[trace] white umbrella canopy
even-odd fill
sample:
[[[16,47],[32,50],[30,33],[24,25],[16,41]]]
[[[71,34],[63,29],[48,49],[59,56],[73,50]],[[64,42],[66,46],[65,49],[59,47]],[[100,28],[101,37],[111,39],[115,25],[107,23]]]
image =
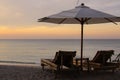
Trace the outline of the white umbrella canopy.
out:
[[[94,24],[103,23],[107,23],[111,22],[115,24],[118,24],[115,22],[120,22],[120,17],[119,17],[106,13],[96,10],[90,8],[84,5],[84,3],[83,3],[79,6],[78,6],[73,9],[61,12],[57,14],[56,14],[46,17],[39,19],[38,18],[38,22],[46,22],[50,23],[63,24],[81,24],[81,54],[80,52],[81,56],[81,69],[82,71],[82,66],[83,50],[83,28],[84,26],[82,25],[87,24]]]
[[[117,22],[119,22],[120,20],[120,18],[116,16],[112,15],[99,11],[92,9],[86,6],[85,7],[83,3],[82,2],[81,6],[78,6],[74,9],[69,10],[61,12],[57,14],[52,15],[47,17],[42,18],[37,21],[42,22],[46,22],[60,24],[80,24],[80,20],[83,18],[84,20],[84,24],[92,24],[103,23],[114,22],[112,23]]]

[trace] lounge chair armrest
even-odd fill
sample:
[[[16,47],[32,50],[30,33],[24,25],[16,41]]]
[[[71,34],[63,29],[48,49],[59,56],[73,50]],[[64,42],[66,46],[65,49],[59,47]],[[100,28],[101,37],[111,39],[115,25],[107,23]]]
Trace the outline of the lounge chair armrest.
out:
[[[90,62],[89,61],[89,65],[92,67],[100,67],[102,65],[100,63]]]
[[[49,59],[41,59],[41,65],[49,66],[50,67],[54,69],[55,70],[59,69],[61,67],[59,66],[54,63]],[[63,65],[62,68],[65,69],[69,69],[69,68]]]
[[[47,59],[41,59],[41,65],[47,65],[51,67],[53,67],[57,69],[57,65],[49,60]]]
[[[106,65],[109,66],[114,66],[119,67],[120,65],[120,63],[114,62],[107,62]]]

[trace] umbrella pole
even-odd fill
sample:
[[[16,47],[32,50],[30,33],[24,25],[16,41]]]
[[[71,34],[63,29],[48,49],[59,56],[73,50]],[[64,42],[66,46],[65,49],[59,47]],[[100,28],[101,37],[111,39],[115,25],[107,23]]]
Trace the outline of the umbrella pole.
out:
[[[81,64],[81,71],[83,71],[83,66],[82,62],[83,58],[83,26],[84,22],[81,22],[81,62],[80,60]]]

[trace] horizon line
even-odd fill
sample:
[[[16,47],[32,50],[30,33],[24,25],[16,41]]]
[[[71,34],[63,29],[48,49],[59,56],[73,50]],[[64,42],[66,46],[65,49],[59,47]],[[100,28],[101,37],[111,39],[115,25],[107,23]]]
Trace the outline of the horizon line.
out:
[[[19,39],[11,38],[11,39],[0,39],[0,40],[28,40],[29,39],[30,40],[31,39],[31,40],[37,40],[37,39],[40,40],[41,39],[42,40],[42,39],[45,40],[46,39],[46,40],[49,39],[49,40],[61,40],[64,39],[65,40],[66,39],[67,40],[67,39],[71,39],[72,40],[72,39],[75,40],[75,39],[82,40],[80,38],[59,38],[59,39],[58,38],[28,38],[28,39],[25,39],[25,38],[19,38]],[[86,41],[87,39],[91,39],[92,40],[92,39],[101,40],[102,38],[86,38]],[[106,39],[107,40],[107,39],[113,39],[114,40],[114,39],[120,39],[120,38],[103,38],[105,40]],[[85,40],[85,39],[84,39]]]

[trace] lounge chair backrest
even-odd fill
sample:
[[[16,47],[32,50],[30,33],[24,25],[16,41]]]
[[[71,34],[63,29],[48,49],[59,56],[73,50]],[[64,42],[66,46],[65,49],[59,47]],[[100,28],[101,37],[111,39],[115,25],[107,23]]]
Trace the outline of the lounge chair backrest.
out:
[[[114,50],[105,50],[107,51],[103,50],[105,51],[97,51],[96,55],[95,56],[92,61],[98,63],[105,64],[108,60],[108,58],[109,60],[114,53]]]
[[[73,64],[73,57],[77,56],[76,55],[76,51],[59,51],[58,53],[57,51],[54,59],[53,62],[58,65],[64,65],[68,67],[71,67]]]
[[[115,60],[112,61],[114,62],[120,62],[120,52],[115,59]]]

